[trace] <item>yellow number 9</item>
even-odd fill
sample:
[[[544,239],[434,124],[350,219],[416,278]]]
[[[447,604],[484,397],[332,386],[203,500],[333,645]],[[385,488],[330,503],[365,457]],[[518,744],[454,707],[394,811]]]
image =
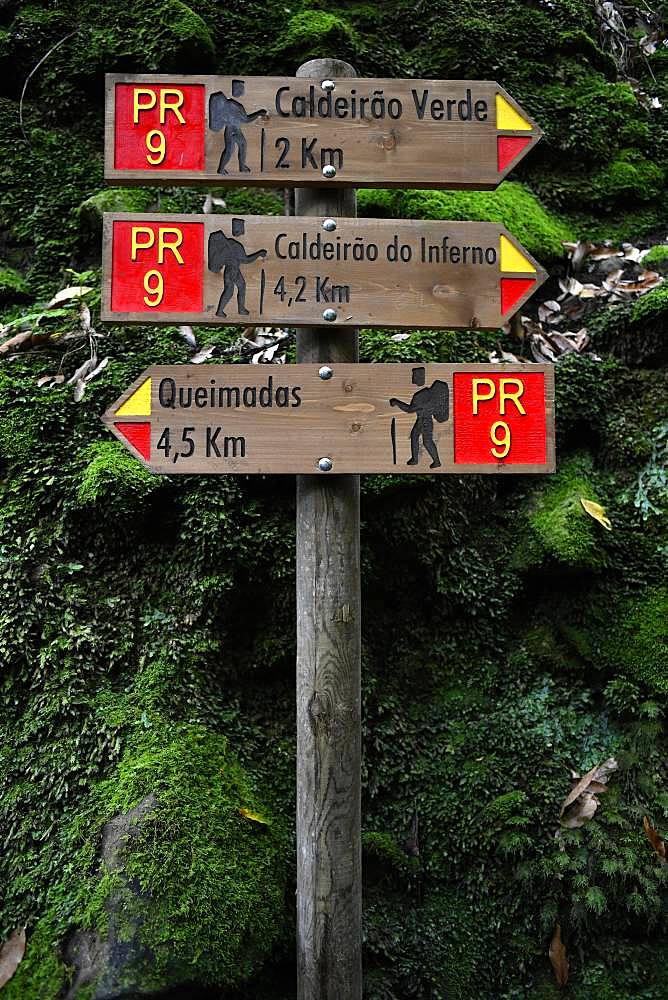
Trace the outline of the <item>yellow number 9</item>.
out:
[[[149,271],[145,274],[143,283],[145,291],[149,294],[144,296],[144,302],[150,307],[157,307],[162,301],[164,293],[164,280],[162,275],[158,270],[154,269]],[[152,284],[151,279],[155,279]]]
[[[145,138],[145,142],[146,146],[149,151],[146,156],[147,161],[152,165],[158,165],[164,160],[166,151],[166,142],[164,133],[160,130],[155,129],[148,132]]]
[[[511,442],[511,433],[509,425],[503,421],[496,421],[490,429],[490,437],[493,443],[497,447],[492,447],[491,451],[494,456],[499,459],[505,458],[510,450]]]

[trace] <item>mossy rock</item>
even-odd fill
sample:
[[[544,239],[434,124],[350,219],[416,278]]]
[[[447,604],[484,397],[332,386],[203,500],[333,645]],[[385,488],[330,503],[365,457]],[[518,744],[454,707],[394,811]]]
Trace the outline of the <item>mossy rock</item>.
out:
[[[102,233],[103,213],[108,212],[146,212],[157,208],[156,192],[145,188],[124,188],[110,187],[99,191],[84,201],[79,207],[78,212],[81,236],[84,241],[100,239]]]
[[[664,275],[668,275],[668,244],[658,244],[651,247],[649,251],[642,260],[642,264],[645,269],[654,270]]]
[[[664,283],[648,292],[632,303],[623,303],[598,310],[588,321],[588,329],[592,336],[592,342],[596,350],[609,353],[631,367],[658,368],[668,363],[668,337],[666,333],[668,314],[668,284]]]
[[[349,56],[355,51],[355,33],[350,23],[338,12],[334,13],[323,10],[306,9],[294,14],[288,21],[285,30],[281,35],[275,46],[275,51],[285,56],[290,55],[297,64],[315,58],[325,58],[335,52],[338,58]]]
[[[119,441],[99,441],[89,446],[83,457],[86,462],[77,491],[77,503],[83,507],[89,507],[101,503],[105,503],[118,514],[126,513],[136,506],[141,506],[143,499],[161,486],[161,477],[154,475],[129,454]]]
[[[527,532],[517,546],[515,556],[518,566],[525,568],[539,565],[545,560],[573,570],[600,569],[605,563],[605,552],[602,535],[604,530],[584,511],[581,499],[600,502],[592,473],[591,460],[584,456],[577,456],[564,463],[556,474],[537,490],[531,499],[526,518]]]
[[[421,219],[463,220],[497,222],[505,226],[520,243],[542,263],[564,257],[563,242],[571,240],[573,235],[567,224],[545,208],[529,189],[519,183],[506,181],[495,192],[445,191],[431,191],[411,190],[405,192],[363,191],[358,194],[359,214],[364,214]]]
[[[18,271],[11,267],[0,264],[0,304],[4,304],[8,302],[19,302],[27,300],[30,296],[30,289],[28,284],[24,277]]]
[[[654,587],[646,590],[636,597],[618,600],[605,607],[597,606],[592,622],[598,647],[598,653],[601,663],[610,671],[619,676],[643,682],[651,689],[663,693],[668,692],[668,590],[664,587]]]
[[[6,989],[8,1000],[23,1000],[27,997],[57,1000],[63,981],[75,980],[77,997],[90,994],[92,981],[97,983],[93,996],[142,996],[188,984],[209,987],[233,986],[243,982],[261,965],[282,933],[289,839],[281,818],[272,814],[251,776],[242,769],[224,738],[198,725],[175,724],[151,715],[131,739],[115,775],[103,782],[95,792],[90,829],[81,816],[76,822],[83,838],[78,860],[64,875],[64,885],[52,887],[51,908],[29,938],[25,959]],[[85,876],[85,859],[95,857],[102,832],[102,862],[96,874]],[[61,954],[75,966],[64,970]],[[45,959],[50,971],[45,983]],[[103,831],[98,818],[106,819]],[[50,949],[44,942],[51,935]]]

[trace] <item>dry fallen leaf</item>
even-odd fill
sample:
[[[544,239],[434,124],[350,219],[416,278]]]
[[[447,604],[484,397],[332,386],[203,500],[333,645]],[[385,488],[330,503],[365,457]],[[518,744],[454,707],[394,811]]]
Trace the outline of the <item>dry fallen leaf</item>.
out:
[[[6,354],[11,351],[21,349],[24,345],[29,346],[28,342],[32,343],[33,331],[31,330],[27,330],[19,333],[0,344],[0,354]]]
[[[657,831],[652,825],[648,817],[644,815],[643,820],[643,825],[646,837],[652,846],[657,857],[661,863],[665,863],[666,853],[666,846],[664,841]]]
[[[90,286],[70,286],[59,291],[49,302],[45,308],[49,309],[62,302],[68,301],[74,298],[78,298],[93,290]]]
[[[259,814],[248,809],[244,807],[239,808],[239,813],[245,818],[253,821],[260,824],[265,825],[269,825],[268,821],[264,817]]]
[[[561,937],[561,931],[560,924],[557,922],[549,948],[549,956],[553,969],[556,981],[559,986],[564,986],[568,983],[569,973],[569,964],[566,953],[566,950]]]
[[[39,388],[51,388],[61,384],[66,380],[63,374],[50,374],[49,375],[45,375],[38,378],[36,383]]]
[[[14,931],[7,941],[0,948],[0,989],[11,979],[22,960],[25,952],[26,942],[25,927]]]
[[[558,322],[559,316],[561,312],[561,306],[559,302],[555,300],[548,300],[538,305],[538,315],[540,322],[549,322],[553,323]]]
[[[194,364],[200,364],[218,352],[218,345],[211,344],[202,348],[194,355],[189,359],[189,363]]]
[[[610,758],[603,763],[592,768],[585,776],[578,780],[564,800],[560,810],[560,822],[562,826],[571,829],[582,827],[586,821],[592,818],[598,807],[599,803],[596,796],[607,790],[607,783],[609,776],[619,767],[615,758]]]
[[[611,531],[612,529],[612,524],[606,513],[605,509],[599,504],[581,497],[580,496],[580,501],[583,508],[591,517],[599,522],[606,530]]]

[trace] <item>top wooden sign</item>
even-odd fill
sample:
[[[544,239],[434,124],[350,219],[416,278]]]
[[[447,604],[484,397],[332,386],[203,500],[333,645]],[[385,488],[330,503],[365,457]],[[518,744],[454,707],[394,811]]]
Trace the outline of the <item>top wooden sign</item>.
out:
[[[106,78],[105,178],[110,181],[164,184],[174,182],[276,186],[336,185],[362,187],[405,187],[494,189],[542,136],[540,128],[506,91],[495,82],[341,78],[319,81],[307,78],[144,75],[140,77],[110,74]]]

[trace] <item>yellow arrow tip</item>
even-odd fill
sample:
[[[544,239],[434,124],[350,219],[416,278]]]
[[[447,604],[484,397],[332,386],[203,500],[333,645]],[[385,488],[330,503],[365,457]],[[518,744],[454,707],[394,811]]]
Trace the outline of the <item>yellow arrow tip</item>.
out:
[[[496,127],[501,130],[532,131],[532,126],[502,95],[497,93],[496,96]]]
[[[527,273],[536,274],[536,268],[526,256],[505,236],[501,234],[500,239],[500,270],[503,272]]]
[[[150,416],[151,412],[151,385],[152,381],[149,376],[142,384],[117,410],[114,416]]]

